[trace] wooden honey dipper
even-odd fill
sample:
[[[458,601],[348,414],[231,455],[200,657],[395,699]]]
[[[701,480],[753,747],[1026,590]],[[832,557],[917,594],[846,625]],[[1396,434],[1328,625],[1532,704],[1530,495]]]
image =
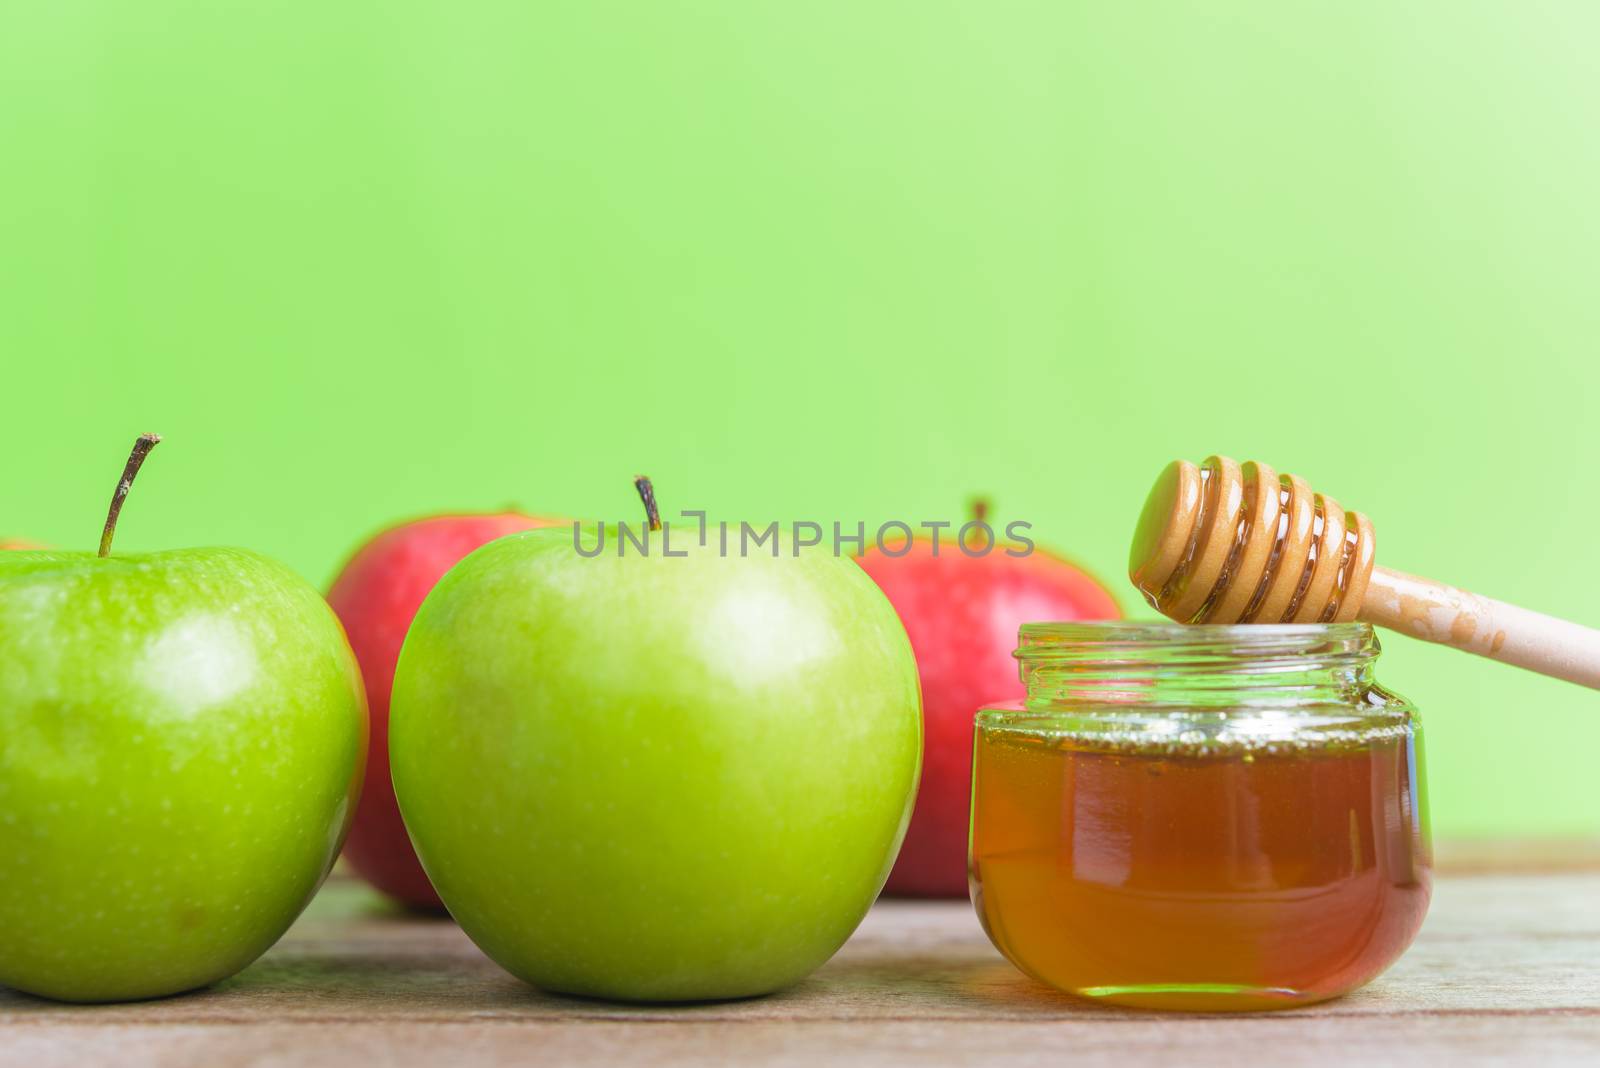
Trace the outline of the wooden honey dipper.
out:
[[[1600,631],[1521,608],[1423,578],[1374,566],[1374,529],[1365,514],[1349,511],[1296,476],[1280,476],[1265,464],[1212,456],[1199,466],[1175,460],[1157,478],[1142,512],[1130,552],[1129,575],[1146,599],[1164,615],[1184,623],[1310,623],[1361,620],[1600,690]]]

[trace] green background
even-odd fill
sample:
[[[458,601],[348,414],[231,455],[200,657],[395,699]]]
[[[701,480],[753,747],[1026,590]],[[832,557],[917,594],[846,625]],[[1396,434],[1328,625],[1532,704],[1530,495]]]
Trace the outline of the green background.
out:
[[[949,518],[977,491],[1110,580],[1125,600],[1124,547],[1148,481],[1169,458],[1223,452],[1292,470],[1377,522],[1380,561],[1595,625],[1600,241],[1599,6],[1587,3],[1093,4],[995,2],[627,3],[8,3],[0,13],[0,381],[7,457],[0,467],[0,531],[89,548],[131,437],[146,428],[166,434],[124,516],[123,548],[234,542],[279,556],[321,584],[360,537],[397,516],[515,504],[546,513],[633,518],[632,474],[654,474],[665,506],[753,520]],[[1426,710],[1437,833],[1600,833],[1593,758],[1600,736],[1597,694],[1394,637],[1380,675]]]

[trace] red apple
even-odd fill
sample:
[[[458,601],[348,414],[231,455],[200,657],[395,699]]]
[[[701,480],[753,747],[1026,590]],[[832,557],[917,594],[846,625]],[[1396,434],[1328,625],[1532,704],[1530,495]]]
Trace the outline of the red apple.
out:
[[[911,825],[884,891],[914,896],[965,896],[974,714],[983,705],[1023,698],[1024,692],[1012,654],[1023,622],[1114,619],[1122,613],[1110,592],[1082,569],[1053,554],[1037,549],[1027,556],[1007,556],[1003,532],[997,531],[997,544],[984,556],[968,556],[946,533],[934,554],[932,540],[917,538],[901,557],[870,548],[858,561],[893,603],[908,633],[917,660],[922,689],[925,733],[923,774]],[[968,543],[974,552],[982,545],[976,535]]]
[[[443,907],[414,853],[397,805],[389,770],[388,731],[390,696],[399,652],[414,615],[431,589],[458,561],[483,544],[518,531],[560,524],[563,520],[505,513],[472,515],[444,515],[412,521],[384,531],[362,546],[343,568],[330,589],[328,599],[344,626],[364,676],[371,719],[367,780],[343,854],[358,873],[383,892],[414,907],[439,909]]]

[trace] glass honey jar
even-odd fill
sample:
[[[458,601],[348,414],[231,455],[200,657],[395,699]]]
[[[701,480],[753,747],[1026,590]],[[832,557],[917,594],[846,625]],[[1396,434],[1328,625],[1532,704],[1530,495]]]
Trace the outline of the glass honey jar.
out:
[[[981,709],[976,722],[970,857],[971,893],[984,926],[996,946],[1023,971],[1061,990],[1116,1005],[1190,1011],[1241,1011],[1301,1006],[1341,995],[1371,980],[1400,956],[1420,927],[1430,896],[1431,853],[1423,790],[1420,724],[1415,707],[1372,680],[1379,646],[1368,624],[1215,626],[1119,622],[1026,625],[1016,652],[1028,696],[1020,704]]]

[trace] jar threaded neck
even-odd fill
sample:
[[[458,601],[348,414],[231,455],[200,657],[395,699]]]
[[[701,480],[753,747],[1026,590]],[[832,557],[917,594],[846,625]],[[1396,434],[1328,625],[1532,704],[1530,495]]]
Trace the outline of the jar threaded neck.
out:
[[[1291,625],[1190,625],[1170,623],[1106,622],[1029,624],[1022,627],[1015,655],[1027,694],[1026,707],[1039,710],[1093,706],[1160,708],[1298,707],[1361,704],[1373,685],[1373,664],[1381,649],[1370,625],[1363,623]]]

